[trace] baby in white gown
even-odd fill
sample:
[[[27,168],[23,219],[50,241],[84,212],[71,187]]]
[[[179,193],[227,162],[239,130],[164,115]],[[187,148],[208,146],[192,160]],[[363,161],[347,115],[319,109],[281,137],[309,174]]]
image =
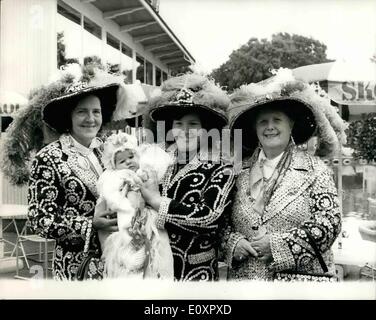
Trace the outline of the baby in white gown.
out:
[[[97,184],[99,196],[98,203],[105,201],[107,208],[117,213],[119,231],[112,233],[98,231],[102,249],[105,267],[104,278],[117,278],[121,277],[132,278],[150,278],[173,279],[173,258],[167,232],[156,228],[157,211],[146,205],[139,190],[141,184],[154,170],[160,182],[168,167],[172,162],[171,157],[162,149],[156,145],[148,144],[137,146],[137,138],[122,132],[109,137],[104,145],[104,150],[102,160],[106,169],[100,177]]]

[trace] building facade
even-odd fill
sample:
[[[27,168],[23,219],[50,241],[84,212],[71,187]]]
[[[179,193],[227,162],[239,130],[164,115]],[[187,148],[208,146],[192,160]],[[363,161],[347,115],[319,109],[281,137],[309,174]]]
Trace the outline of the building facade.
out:
[[[134,83],[140,81],[147,97],[152,89],[160,84],[180,68],[194,63],[194,58],[175,35],[171,29],[158,14],[159,1],[133,0],[0,0],[0,108],[1,128],[0,139],[15,112],[25,104],[30,90],[45,84],[61,65],[68,62],[77,61],[82,64],[88,59],[98,59],[111,69],[126,74],[126,83]],[[2,176],[0,171],[0,204],[26,204],[26,190],[12,187]]]

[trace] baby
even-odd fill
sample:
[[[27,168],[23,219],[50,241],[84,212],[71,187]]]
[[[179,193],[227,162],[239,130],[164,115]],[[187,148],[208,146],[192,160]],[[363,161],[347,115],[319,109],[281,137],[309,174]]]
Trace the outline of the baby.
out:
[[[117,213],[119,231],[112,233],[99,231],[99,238],[101,243],[105,265],[105,272],[104,277],[112,278],[125,277],[137,277],[141,278],[148,277],[156,278],[173,279],[173,260],[167,232],[156,228],[155,221],[157,216],[157,212],[145,204],[139,189],[142,184],[154,170],[160,182],[168,167],[172,163],[172,159],[166,152],[156,145],[145,145],[137,146],[137,141],[135,137],[124,133],[118,133],[109,137],[104,145],[104,150],[102,160],[106,169],[100,177],[97,184],[99,196],[98,203],[105,201],[108,208]]]

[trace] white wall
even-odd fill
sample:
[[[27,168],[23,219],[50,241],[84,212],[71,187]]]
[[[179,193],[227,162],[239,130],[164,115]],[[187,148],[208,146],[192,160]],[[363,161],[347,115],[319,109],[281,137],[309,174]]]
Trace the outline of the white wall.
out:
[[[51,75],[56,69],[57,63],[56,28],[57,12],[57,0],[1,0],[1,18],[0,73],[0,85],[3,90],[15,91],[27,97],[31,89],[46,83]],[[103,28],[103,34],[109,32],[163,71],[167,72],[168,68],[158,59],[154,58],[151,52],[145,51],[142,45],[134,42],[131,36],[127,33],[121,33],[118,25],[111,20],[104,20],[102,12],[89,3],[83,3],[78,0],[65,0],[64,2],[92,20]],[[105,39],[104,37],[102,49],[99,53],[102,57],[105,50]]]
[[[27,97],[30,89],[46,83],[51,72],[56,69],[57,56],[55,22],[56,16],[56,0],[1,0],[1,31],[0,62],[0,83],[1,89],[6,90],[15,91]]]

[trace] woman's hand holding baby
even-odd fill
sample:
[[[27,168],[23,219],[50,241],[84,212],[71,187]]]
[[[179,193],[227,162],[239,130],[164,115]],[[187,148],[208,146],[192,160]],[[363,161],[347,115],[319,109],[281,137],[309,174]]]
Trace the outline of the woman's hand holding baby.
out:
[[[138,171],[137,169],[137,174],[138,176],[141,180],[141,185],[144,181],[145,182],[149,179],[149,175],[148,175],[147,171],[139,169]]]
[[[117,224],[117,213],[111,211],[106,208],[106,204],[105,201],[101,201],[96,205],[92,225],[95,229],[100,230],[111,232],[115,232],[119,230]]]
[[[148,173],[148,179],[145,181],[143,183],[140,190],[145,201],[148,204],[154,209],[158,212],[159,208],[162,198],[159,191],[159,187],[156,173],[152,171]]]
[[[118,176],[122,178],[123,179],[125,184],[134,185],[140,186],[143,182],[142,178],[135,172],[128,169],[122,169],[117,171]]]

